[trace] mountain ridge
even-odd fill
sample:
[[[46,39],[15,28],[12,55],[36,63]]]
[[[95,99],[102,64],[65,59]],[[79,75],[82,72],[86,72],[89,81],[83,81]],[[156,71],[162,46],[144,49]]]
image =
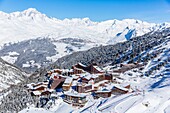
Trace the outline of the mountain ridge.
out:
[[[134,34],[131,38],[136,36],[140,36],[148,32],[150,32],[163,27],[169,26],[169,23],[165,23],[161,24],[150,23],[143,21],[133,19],[113,20],[109,20],[98,22],[91,21],[89,18],[77,18],[67,19],[67,18],[62,20],[55,18],[49,17],[36,10],[35,8],[29,8],[29,9],[19,12],[8,13],[0,12],[0,22],[2,29],[1,33],[2,37],[0,45],[4,44],[5,43],[21,41],[38,37],[49,35],[54,35],[58,40],[58,38],[67,37],[78,37],[84,39],[88,39],[92,41],[104,44],[108,42],[110,40],[115,38],[115,40],[119,38],[116,34],[121,33],[127,34],[129,32],[123,30],[134,30]],[[14,37],[15,35],[15,39],[11,38],[12,37]],[[7,35],[7,32],[11,33]],[[98,37],[99,38],[94,38],[94,37]]]

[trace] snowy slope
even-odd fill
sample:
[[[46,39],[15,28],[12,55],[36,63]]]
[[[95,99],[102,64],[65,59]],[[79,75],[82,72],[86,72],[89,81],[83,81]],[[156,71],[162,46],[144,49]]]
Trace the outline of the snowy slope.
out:
[[[26,78],[26,73],[22,72],[21,70],[16,67],[15,67],[10,64],[9,64],[1,59],[0,60],[0,91],[1,91],[11,86],[11,85],[15,85],[22,81],[24,81],[25,76]]]
[[[10,63],[14,64],[28,72],[34,72],[34,71],[42,66],[48,66],[49,64],[54,62],[59,58],[66,55],[73,53],[73,52],[86,50],[91,48],[97,46],[97,44],[86,40],[71,38],[65,38],[58,40],[53,39],[49,39],[48,37],[33,39],[19,42],[17,43],[7,45],[3,47],[0,51],[0,57]]]

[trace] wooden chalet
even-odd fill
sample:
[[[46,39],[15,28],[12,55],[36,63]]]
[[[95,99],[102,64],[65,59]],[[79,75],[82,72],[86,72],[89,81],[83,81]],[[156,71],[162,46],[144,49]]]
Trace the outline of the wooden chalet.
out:
[[[100,86],[105,86],[105,84],[108,84],[108,80],[105,80],[101,81],[97,83],[94,84],[93,87],[94,90],[98,90]]]
[[[78,74],[84,73],[85,72],[81,69],[74,66],[73,65],[71,71],[69,71],[69,75]]]
[[[51,84],[50,89],[55,89],[59,87],[59,86],[62,87],[63,82],[64,84],[65,78],[60,76],[58,78],[54,78]]]
[[[83,83],[87,83],[91,80],[93,80],[95,84],[96,83],[99,82],[103,80],[105,80],[105,76],[104,73],[99,73],[101,74],[88,74],[84,76],[81,78]]]
[[[62,74],[63,71],[60,69],[54,69],[54,73]]]
[[[79,93],[84,93],[90,91],[88,90],[92,90],[92,85],[90,84],[86,84],[78,83],[76,87],[76,91]]]
[[[105,89],[101,89],[103,90],[99,90],[95,92],[94,97],[94,98],[98,98],[102,97],[103,98],[107,98],[111,96],[112,92],[111,90]]]
[[[105,74],[104,73],[101,73],[97,74],[93,74],[91,79],[94,80],[94,83],[97,83],[101,81],[105,80]]]
[[[92,65],[87,66],[85,71],[86,71],[92,74],[103,73],[101,69],[97,66],[95,66],[91,64]]]
[[[31,92],[31,96],[41,97],[39,96],[41,96],[49,98],[52,92],[53,91],[47,90],[42,90],[44,91],[35,90],[37,91],[33,91]]]
[[[33,91],[43,91],[47,89],[47,85],[40,85],[38,86],[33,88]]]
[[[90,64],[92,65],[86,66],[80,63],[77,64],[73,66],[80,69],[81,69],[92,74],[100,73],[104,73],[103,72],[97,65]]]
[[[64,98],[63,101],[67,103],[73,105],[71,106],[76,106],[83,107],[87,101],[86,98],[86,94],[84,93],[80,93],[73,91],[68,91],[64,94]]]
[[[47,85],[49,83],[47,82],[41,82],[36,84],[34,83],[30,84],[34,87],[37,87],[43,85]]]
[[[118,73],[123,73],[134,68],[138,68],[143,66],[143,64],[136,63],[132,63],[130,64],[120,64],[120,68],[118,69],[114,69],[113,72]]]
[[[128,93],[129,89],[126,88],[119,85],[114,85],[116,86],[113,86],[112,90],[112,94],[117,95],[124,94]]]
[[[83,63],[78,63],[75,65],[73,66],[80,69],[86,70],[86,67],[88,66],[81,64]]]
[[[130,84],[126,83],[120,85],[123,87],[129,89],[131,88]]]
[[[90,81],[92,76],[90,75],[92,74],[88,74],[82,77],[81,78],[82,83],[86,83],[86,84]]]

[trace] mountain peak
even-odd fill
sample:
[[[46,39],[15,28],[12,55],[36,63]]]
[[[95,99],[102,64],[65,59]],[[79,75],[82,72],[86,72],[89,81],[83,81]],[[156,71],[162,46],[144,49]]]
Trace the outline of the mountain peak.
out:
[[[17,12],[19,11],[11,13],[10,12],[10,17],[29,17],[33,18],[36,17],[40,17],[41,18],[46,17],[46,15],[41,13],[41,12],[38,11],[34,8],[28,8],[28,9],[21,12]]]
[[[38,9],[32,8],[28,8],[28,9],[23,11],[22,13],[29,14],[27,15],[34,14],[42,14],[38,11],[36,10]]]
[[[36,15],[45,15],[43,14],[35,9],[36,8],[28,8],[28,9],[21,12],[20,12],[22,16],[29,16],[27,17],[31,16],[32,17]]]

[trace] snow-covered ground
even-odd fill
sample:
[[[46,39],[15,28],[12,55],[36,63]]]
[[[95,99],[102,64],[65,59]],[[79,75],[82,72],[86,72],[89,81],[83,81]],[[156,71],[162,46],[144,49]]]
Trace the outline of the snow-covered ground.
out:
[[[18,57],[16,56],[20,55],[16,52],[9,52],[8,55],[0,57],[3,59],[6,61],[7,61],[12,64],[14,64],[16,61]]]

